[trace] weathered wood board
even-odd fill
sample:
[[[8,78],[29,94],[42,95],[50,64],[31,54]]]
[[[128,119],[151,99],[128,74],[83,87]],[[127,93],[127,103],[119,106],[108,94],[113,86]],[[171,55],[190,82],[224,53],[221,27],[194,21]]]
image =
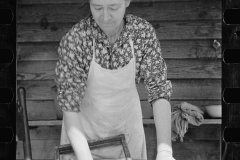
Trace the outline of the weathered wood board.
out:
[[[171,40],[202,39],[221,39],[221,20],[212,20],[210,21],[186,21],[154,22],[151,23],[155,29],[157,36],[159,40]],[[74,23],[50,23],[45,29],[41,24],[33,23],[28,24],[21,24],[17,25],[17,42],[44,42],[48,41],[53,42],[60,41],[63,36],[73,27]]]
[[[210,40],[184,40],[160,41],[163,59],[168,59],[212,59],[217,59],[222,57],[222,54],[221,47],[217,51],[213,46],[213,40],[209,39]],[[52,42],[45,43],[47,42],[43,43],[18,43],[17,53],[18,55],[17,59],[19,62],[22,61],[48,61],[57,60],[58,58],[58,52],[59,42],[51,43]],[[220,38],[216,40],[221,43],[222,43]]]
[[[208,159],[215,160],[219,160],[220,156],[220,154],[219,141],[214,140],[206,141],[203,140],[199,141],[194,141],[190,140],[192,141],[186,141],[182,143],[180,142],[173,142],[173,152],[174,150],[173,156],[178,160],[210,160]],[[32,141],[33,157],[33,159],[54,159],[55,150],[54,147],[60,144],[59,140],[35,140],[37,141]],[[150,142],[147,141],[147,144],[148,160],[155,160],[156,152],[156,141]],[[22,143],[19,143],[18,146],[17,155],[17,159],[23,159],[23,153],[21,152],[22,148]]]
[[[221,80],[215,80],[209,79],[201,80],[197,79],[193,80],[184,80],[180,79],[182,80],[172,80],[172,85],[174,89],[174,91],[172,95],[172,100],[220,100],[221,98]],[[52,92],[51,91],[51,87],[55,85],[55,82],[52,80],[46,80],[44,81],[18,81],[18,87],[22,86],[23,87],[27,90],[26,95],[27,100],[53,100]],[[139,94],[141,100],[145,100],[147,99],[147,95],[144,83],[140,83],[137,87]]]
[[[79,3],[79,0],[67,0],[69,1],[63,0],[40,0],[42,1],[36,0],[18,0],[17,4],[64,4],[75,3]],[[131,2],[140,2],[144,3],[149,2],[173,2],[171,1],[176,2],[188,2],[197,1],[195,0],[131,0]],[[85,1],[82,2],[88,2],[87,0]],[[214,0],[217,1],[219,0]]]
[[[49,100],[45,101],[27,101],[26,105],[27,105],[28,120],[30,121],[33,120],[52,120],[57,119],[55,108],[54,101],[52,100]]]
[[[173,156],[178,160],[210,160],[208,159],[215,160],[219,160],[220,158],[220,154],[219,141],[212,140],[208,141],[204,141],[200,140],[202,141],[194,141],[196,142],[188,141],[182,143],[180,142],[173,142],[173,149],[174,151]],[[47,160],[54,159],[54,155],[55,151],[54,146],[59,145],[59,140],[52,140],[50,141],[32,141],[33,157],[35,159]],[[149,160],[155,160],[156,154],[156,149],[147,147],[148,159]],[[23,159],[23,153],[21,152],[22,148],[21,149],[22,144],[20,143],[18,144],[17,159]],[[148,144],[147,142],[147,146],[154,146],[150,141]]]
[[[189,131],[185,134],[184,141],[180,143],[179,139],[175,142],[172,143],[173,147],[174,157],[179,160],[196,160],[200,159],[209,160],[209,159],[218,160],[220,151],[219,147],[220,129],[220,125],[214,125],[212,124],[206,125],[207,124],[196,127],[196,126],[189,125]],[[60,136],[61,126],[38,126],[34,127],[30,127],[30,134],[33,153],[33,159],[54,159],[54,147],[59,145],[59,140]],[[144,128],[146,136],[147,149],[148,153],[148,160],[153,160],[156,155],[156,133],[155,129],[154,124],[147,124],[149,125],[144,124]],[[17,159],[22,159],[23,157],[22,146],[21,142],[17,144]]]
[[[149,21],[163,21],[196,20],[209,20],[222,19],[221,10],[221,0],[209,1],[201,1],[174,2],[167,2],[147,1],[138,3],[132,2],[131,4],[127,9],[127,14],[132,14],[143,18]],[[41,23],[43,24],[47,22],[54,22],[54,23],[58,22],[62,23],[77,22],[82,19],[91,14],[90,13],[89,5],[84,5],[79,2],[75,3],[59,4],[52,4],[20,5],[18,6],[17,23]]]
[[[211,60],[209,59],[201,59],[193,60],[195,59],[190,59],[188,60],[165,60],[168,67],[168,78],[171,79],[192,79],[196,78],[200,79],[215,78],[221,79],[221,64],[222,64],[220,59]],[[55,70],[57,61],[26,61],[22,62],[18,62],[17,67],[17,80],[50,80],[55,78]]]
[[[189,129],[185,135],[184,137],[184,141],[191,140],[219,140],[220,138],[220,124],[217,125],[213,124],[205,124],[198,126],[196,126],[189,124]],[[61,131],[61,125],[57,125],[59,126],[29,126],[31,140],[59,140]],[[156,134],[155,125],[153,124],[143,124],[144,126],[146,137],[148,137],[149,140],[155,140],[156,138]],[[179,141],[179,140],[180,139],[176,140]]]
[[[37,120],[55,120],[57,119],[55,111],[55,105],[53,100],[41,101],[36,100],[34,101],[27,101],[28,120],[30,121]],[[221,100],[185,100],[187,101],[181,100],[183,101],[170,101],[171,105],[173,106],[182,102],[187,102],[194,105],[199,107],[199,108],[205,112],[205,110],[204,106],[211,105],[217,105],[221,104]],[[153,117],[153,111],[151,105],[145,100],[143,101],[141,101],[141,103],[143,118],[150,118],[152,115]],[[207,117],[207,113],[206,112],[204,116]]]

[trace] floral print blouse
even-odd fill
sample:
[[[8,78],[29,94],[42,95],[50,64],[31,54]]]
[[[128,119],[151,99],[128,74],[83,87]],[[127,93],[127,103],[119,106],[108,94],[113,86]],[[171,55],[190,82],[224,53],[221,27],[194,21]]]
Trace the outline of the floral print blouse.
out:
[[[87,17],[76,24],[69,31],[62,39],[58,49],[59,59],[55,68],[56,77],[55,81],[58,89],[58,102],[61,110],[78,112],[80,111],[79,106],[83,98],[87,87],[86,83],[93,53],[92,51],[93,41],[93,37],[95,40],[95,60],[101,67],[112,70],[121,68],[128,64],[132,57],[131,48],[129,41],[129,37],[131,36],[133,41],[135,57],[136,57],[136,84],[139,84],[141,78],[143,78],[148,94],[148,100],[151,104],[155,100],[162,98],[169,100],[172,93],[172,88],[171,81],[167,80],[167,67],[163,57],[162,59],[160,44],[156,36],[155,30],[149,22],[139,17],[128,14],[124,16],[125,25],[120,35],[117,39],[115,43],[111,46],[105,33],[100,28],[94,20],[92,16]]]

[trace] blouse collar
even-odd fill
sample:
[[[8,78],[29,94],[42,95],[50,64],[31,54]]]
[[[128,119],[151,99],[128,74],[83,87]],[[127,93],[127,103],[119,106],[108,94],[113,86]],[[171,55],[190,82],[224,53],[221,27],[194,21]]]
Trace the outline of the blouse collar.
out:
[[[122,45],[125,42],[129,40],[129,37],[134,38],[133,23],[132,15],[128,14],[129,15],[124,15],[123,20],[124,18],[125,22],[123,29],[121,33],[117,39],[113,47],[113,49],[118,47]],[[93,36],[98,42],[103,42],[105,45],[110,47],[110,44],[106,35],[97,24],[95,20],[94,20],[92,15],[90,15],[90,24]]]

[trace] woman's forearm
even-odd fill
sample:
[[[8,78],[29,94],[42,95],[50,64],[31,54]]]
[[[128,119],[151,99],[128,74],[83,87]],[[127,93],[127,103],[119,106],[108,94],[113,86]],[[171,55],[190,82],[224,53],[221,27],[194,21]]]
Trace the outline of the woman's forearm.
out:
[[[76,112],[64,112],[64,123],[68,137],[73,148],[76,156],[78,160],[93,160],[89,147],[89,146],[84,134],[81,131],[82,126],[80,122],[79,118]]]
[[[168,151],[172,153],[171,134],[171,106],[169,102],[167,100],[163,99],[159,99],[154,102],[153,103],[153,111],[155,123],[157,135],[157,148],[158,152],[163,151]]]

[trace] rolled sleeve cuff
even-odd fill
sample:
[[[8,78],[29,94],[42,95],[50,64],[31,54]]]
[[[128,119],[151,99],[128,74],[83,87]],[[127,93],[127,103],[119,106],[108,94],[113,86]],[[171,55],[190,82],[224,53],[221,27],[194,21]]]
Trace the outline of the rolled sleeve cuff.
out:
[[[171,96],[173,92],[172,87],[171,81],[169,80],[167,81],[164,82],[166,83],[162,83],[151,87],[148,91],[148,102],[151,104],[155,101],[159,99],[165,99],[169,101],[170,101]]]
[[[80,107],[79,103],[80,101],[80,97],[78,93],[74,92],[60,92],[57,96],[57,100],[59,107],[60,110],[65,111],[76,112],[80,112]]]

